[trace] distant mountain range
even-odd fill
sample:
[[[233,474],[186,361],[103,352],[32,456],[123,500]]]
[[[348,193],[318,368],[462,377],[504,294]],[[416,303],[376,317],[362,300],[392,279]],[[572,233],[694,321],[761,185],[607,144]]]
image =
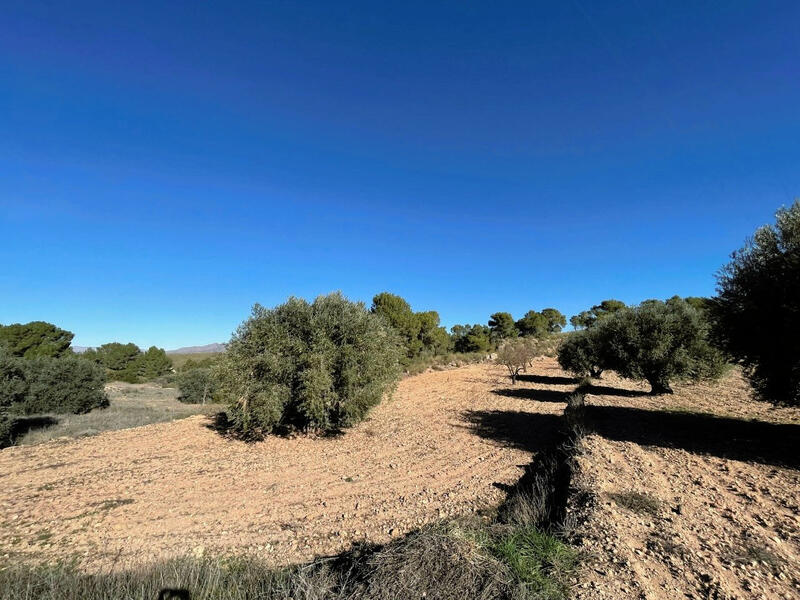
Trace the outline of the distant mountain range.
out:
[[[167,351],[167,354],[189,354],[212,353],[218,353],[226,351],[226,345],[222,343],[212,343],[201,346],[196,346],[184,347],[177,349]]]
[[[212,343],[201,346],[196,346],[184,347],[173,350],[166,351],[167,354],[189,354],[212,353],[218,353],[226,351],[226,344],[222,343]],[[74,353],[80,354],[88,350],[93,349],[93,347],[81,346],[70,346]]]

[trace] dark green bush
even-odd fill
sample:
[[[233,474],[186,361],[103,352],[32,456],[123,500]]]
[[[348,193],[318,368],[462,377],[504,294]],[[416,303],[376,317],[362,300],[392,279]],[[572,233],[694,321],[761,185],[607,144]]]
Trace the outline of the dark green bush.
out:
[[[451,328],[451,337],[453,344],[454,350],[459,353],[486,353],[490,352],[493,346],[491,339],[491,332],[489,326],[478,324],[472,325],[456,325]]]
[[[557,359],[561,368],[580,376],[589,376],[593,378],[599,378],[602,374],[602,359],[601,337],[595,334],[590,330],[581,330],[568,335],[561,344],[558,349]]]
[[[218,391],[218,385],[215,377],[210,368],[194,368],[189,370],[180,372],[176,377],[176,382],[179,389],[179,394],[177,399],[181,402],[196,404],[203,404],[214,402]]]
[[[746,374],[759,397],[778,405],[800,405],[800,201],[796,201],[790,208],[778,210],[775,226],[760,227],[746,245],[732,255],[732,261],[718,273],[718,296],[707,303],[713,324],[713,337],[731,358],[743,366]]]
[[[416,358],[423,355],[431,355],[445,353],[450,349],[451,342],[445,328],[439,326],[439,314],[435,311],[413,312],[408,302],[401,297],[387,292],[382,292],[373,298],[371,312],[384,318],[389,325],[395,329],[405,349],[405,356],[401,356],[401,363],[406,367]]]
[[[38,358],[25,362],[26,377],[29,383],[29,389],[21,408],[25,414],[52,412],[57,413],[84,413],[96,408],[108,406],[108,400],[104,392],[105,374],[101,367],[76,357]]]
[[[137,356],[132,364],[132,368],[135,372],[138,378],[144,381],[150,381],[155,379],[172,371],[172,362],[163,349],[151,346],[147,351]]]
[[[13,431],[14,427],[14,420],[7,415],[0,412],[0,449],[13,445],[14,441]]]
[[[516,338],[519,334],[513,318],[511,314],[507,312],[496,312],[491,315],[488,324],[492,341],[497,344],[506,339],[511,338]]]
[[[25,363],[24,359],[13,356],[0,349],[0,411],[13,405],[19,404],[23,402],[28,394],[29,385],[25,367]]]
[[[257,435],[281,429],[328,430],[349,426],[363,419],[368,409],[377,404],[393,387],[399,374],[400,342],[394,329],[379,315],[367,311],[363,304],[350,302],[339,293],[319,297],[312,303],[292,297],[284,304],[268,310],[256,304],[250,318],[242,324],[234,335],[218,369],[224,394],[230,401],[230,419],[235,429],[244,434]]]

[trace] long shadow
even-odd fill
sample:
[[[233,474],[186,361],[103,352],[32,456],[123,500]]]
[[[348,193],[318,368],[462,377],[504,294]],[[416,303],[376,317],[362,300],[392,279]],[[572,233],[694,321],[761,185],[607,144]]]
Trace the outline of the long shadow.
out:
[[[579,383],[580,379],[573,377],[553,376],[534,374],[520,374],[517,380],[528,382],[549,385],[574,385]]]
[[[51,416],[15,416],[12,428],[12,437],[17,438],[33,430],[42,429],[59,424],[59,420]]]
[[[468,411],[463,414],[464,418],[470,425],[470,429],[477,435],[485,439],[493,440],[513,447],[532,452],[538,452],[552,447],[559,437],[559,433],[564,424],[560,415],[540,414],[516,411],[489,410],[491,411]]]
[[[573,391],[549,390],[536,389],[517,387],[519,388],[505,388],[492,390],[492,393],[503,396],[532,400],[543,402],[566,402],[568,397]]]
[[[626,407],[586,405],[586,417],[589,428],[605,438],[620,441],[630,441],[638,444],[681,449],[696,453],[713,455],[718,457],[795,468],[800,467],[800,424],[776,424],[754,420],[750,421],[706,414],[648,410]]]
[[[639,390],[633,390],[602,385],[598,385],[592,384],[586,391],[591,394],[602,395],[612,395],[626,397],[639,397],[651,395],[650,392]]]

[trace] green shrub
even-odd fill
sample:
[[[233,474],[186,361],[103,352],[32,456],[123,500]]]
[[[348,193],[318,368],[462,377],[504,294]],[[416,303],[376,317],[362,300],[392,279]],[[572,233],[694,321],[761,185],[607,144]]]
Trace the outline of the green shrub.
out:
[[[284,304],[268,310],[256,304],[250,318],[242,324],[234,335],[218,369],[224,395],[230,399],[230,420],[235,429],[244,434],[257,435],[281,429],[328,430],[349,426],[363,419],[368,409],[377,404],[394,385],[399,375],[400,342],[395,331],[379,316],[366,310],[363,304],[350,302],[339,293],[319,297],[312,303],[292,297]]]
[[[13,445],[14,441],[13,437],[14,421],[12,418],[7,415],[0,412],[0,449]]]
[[[26,414],[50,412],[59,413],[84,413],[96,408],[108,406],[108,400],[104,392],[105,374],[101,367],[76,357],[55,358],[39,358],[27,361],[25,365],[26,377],[29,383],[29,389],[21,409]]]
[[[25,360],[11,355],[0,349],[0,411],[13,405],[18,404],[23,402],[28,394],[29,385],[25,367]]]
[[[401,297],[387,292],[382,292],[373,297],[371,312],[384,318],[389,325],[395,329],[405,349],[405,356],[401,357],[401,365],[408,366],[412,360],[424,354],[430,355],[444,353],[450,349],[451,341],[445,329],[439,326],[439,314],[435,311],[413,312],[408,302]]]
[[[778,405],[800,405],[800,273],[800,201],[796,201],[792,206],[778,211],[775,225],[761,227],[744,247],[733,254],[731,262],[718,273],[717,297],[709,302],[708,307],[713,323],[713,335],[715,340],[731,358],[743,366],[745,373],[759,397]]]
[[[146,381],[150,381],[155,379],[172,371],[172,363],[164,350],[151,345],[147,351],[139,355],[132,363],[132,367],[139,379]]]
[[[593,378],[599,378],[602,374],[603,369],[601,365],[602,359],[601,336],[595,334],[593,330],[585,329],[567,335],[558,349],[557,359],[562,369],[582,377],[587,375]]]
[[[509,566],[521,581],[527,585],[537,598],[552,600],[567,598],[569,594],[569,578],[578,568],[578,552],[554,536],[533,526],[513,528],[509,533],[493,543],[491,549],[495,556]]]
[[[195,404],[204,404],[216,401],[215,397],[218,392],[218,385],[211,369],[207,368],[196,368],[180,372],[176,378],[176,382],[179,389],[179,394],[177,399],[181,402]]]
[[[473,325],[456,325],[451,328],[451,337],[454,350],[459,353],[486,353],[490,352],[493,346],[491,339],[491,330],[487,325],[475,324]]]

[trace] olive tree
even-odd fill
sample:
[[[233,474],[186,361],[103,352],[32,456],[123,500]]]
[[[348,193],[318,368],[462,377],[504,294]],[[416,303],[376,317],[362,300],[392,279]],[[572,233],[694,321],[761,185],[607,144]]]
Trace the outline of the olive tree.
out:
[[[349,301],[339,293],[319,297],[312,303],[292,297],[286,303],[270,309],[255,305],[249,318],[235,332],[217,369],[222,392],[230,401],[229,417],[235,430],[247,435],[259,435],[280,430],[331,430],[352,425],[363,419],[369,409],[379,403],[393,388],[399,375],[400,341],[395,330],[380,316],[367,310],[363,304]]]
[[[520,372],[524,371],[535,355],[535,348],[528,339],[521,338],[506,340],[499,348],[497,353],[496,362],[506,367],[511,378],[512,384],[515,384]]]
[[[603,340],[591,330],[581,330],[568,335],[558,348],[557,359],[561,368],[579,376],[589,376],[593,378],[600,378],[603,371],[602,363],[604,359],[601,344]]]
[[[595,357],[597,367],[614,370],[623,377],[648,381],[652,394],[671,393],[670,381],[677,379],[699,380],[718,377],[722,373],[724,361],[720,353],[710,345],[708,338],[708,323],[700,312],[681,299],[677,298],[665,302],[654,300],[644,302],[638,306],[621,309],[595,323],[585,334],[596,337],[595,343],[599,355]]]
[[[713,323],[713,338],[732,359],[744,367],[744,371],[758,396],[777,405],[800,405],[800,201],[795,201],[791,207],[777,211],[775,224],[760,227],[740,250],[733,253],[730,261],[717,275],[717,296],[709,301],[707,306]]]

